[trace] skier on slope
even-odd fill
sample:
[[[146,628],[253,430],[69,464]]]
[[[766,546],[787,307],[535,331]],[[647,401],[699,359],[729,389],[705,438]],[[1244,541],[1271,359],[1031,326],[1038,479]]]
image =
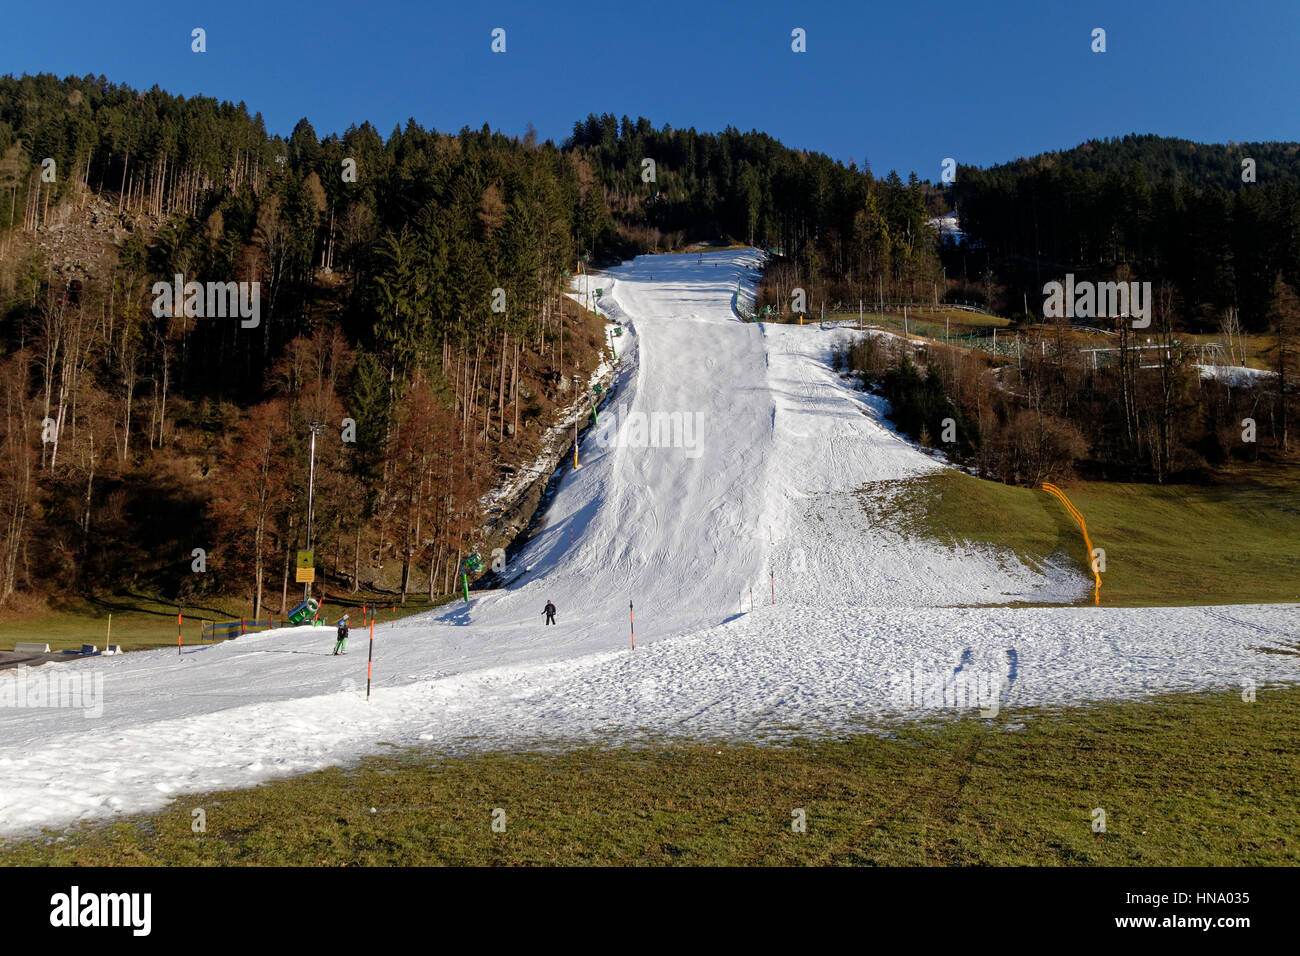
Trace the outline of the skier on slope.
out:
[[[544,610],[546,617],[545,625],[555,624],[556,607],[548,600]]]
[[[349,634],[349,616],[345,615],[338,623],[337,632],[337,639],[333,655],[338,655],[341,651],[345,651],[347,641]]]

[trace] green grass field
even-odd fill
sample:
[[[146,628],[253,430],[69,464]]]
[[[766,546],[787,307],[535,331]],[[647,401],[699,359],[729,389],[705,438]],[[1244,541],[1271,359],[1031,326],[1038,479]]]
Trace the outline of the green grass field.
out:
[[[1239,692],[1174,696],[1053,711],[1004,711],[993,721],[971,717],[907,726],[845,739],[780,746],[697,742],[614,749],[582,749],[550,755],[493,753],[460,757],[405,751],[250,789],[181,797],[164,811],[37,838],[0,843],[0,865],[649,865],[846,864],[929,865],[1293,865],[1300,861],[1300,815],[1292,781],[1300,759],[1300,688],[1262,688],[1248,704]],[[1105,833],[1092,832],[1095,809],[1105,810]],[[492,831],[493,810],[505,812],[505,832]],[[206,832],[193,832],[195,809],[205,811]],[[806,833],[792,830],[797,809],[804,810]]]
[[[1300,475],[1261,467],[1259,474],[1238,476],[1231,484],[1201,487],[1089,482],[1063,484],[1061,488],[1083,514],[1094,546],[1106,552],[1100,603],[1115,606],[1143,606],[1300,601]],[[868,486],[863,492],[873,514],[898,530],[951,544],[965,541],[1007,548],[1034,566],[1053,556],[1068,556],[1086,574],[1085,549],[1079,529],[1058,501],[1041,490],[1014,487],[952,471],[892,486]]]

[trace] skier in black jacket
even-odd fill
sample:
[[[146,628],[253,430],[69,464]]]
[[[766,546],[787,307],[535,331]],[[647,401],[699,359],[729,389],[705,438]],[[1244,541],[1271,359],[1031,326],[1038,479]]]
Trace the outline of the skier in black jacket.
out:
[[[546,617],[545,625],[555,624],[556,607],[548,600],[544,610]]]
[[[345,651],[346,644],[349,634],[348,614],[346,615],[338,622],[337,633],[337,639],[333,654],[338,655],[341,651]]]

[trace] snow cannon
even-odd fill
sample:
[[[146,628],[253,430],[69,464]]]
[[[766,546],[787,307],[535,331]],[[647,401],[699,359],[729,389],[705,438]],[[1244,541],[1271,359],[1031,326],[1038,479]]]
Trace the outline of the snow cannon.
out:
[[[288,616],[288,622],[292,625],[299,625],[314,617],[318,611],[320,606],[318,601],[314,598],[310,598],[295,607]]]
[[[482,559],[476,552],[467,556],[464,560],[464,568],[467,573],[476,573],[482,569]]]

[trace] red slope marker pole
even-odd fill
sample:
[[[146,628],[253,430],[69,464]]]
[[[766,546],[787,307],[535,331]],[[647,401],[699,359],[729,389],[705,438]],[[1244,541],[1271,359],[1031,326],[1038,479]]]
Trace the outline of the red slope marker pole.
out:
[[[367,691],[366,702],[370,700],[373,653],[374,623],[373,617],[370,622],[370,632],[369,649],[367,671]]]
[[[182,638],[183,634],[182,627],[183,618],[180,610],[178,607],[178,657],[182,652]]]
[[[629,612],[631,636],[631,645],[633,651],[635,648],[634,620],[633,611],[633,603],[630,599],[629,604]]]

